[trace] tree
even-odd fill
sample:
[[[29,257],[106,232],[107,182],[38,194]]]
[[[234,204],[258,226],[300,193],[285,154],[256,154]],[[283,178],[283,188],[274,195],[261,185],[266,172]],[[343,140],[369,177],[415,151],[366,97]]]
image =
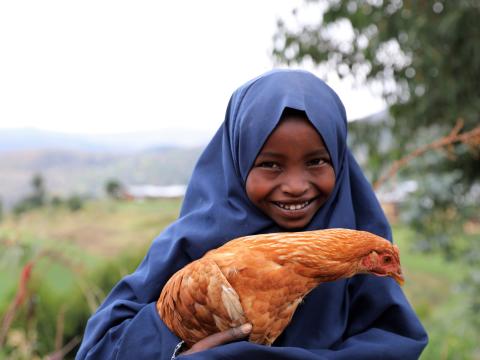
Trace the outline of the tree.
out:
[[[105,190],[109,197],[113,199],[120,199],[122,196],[123,191],[123,187],[121,183],[115,179],[111,179],[106,182],[105,186]]]
[[[459,118],[463,119],[465,132],[479,126],[480,102],[480,47],[477,40],[480,36],[480,2],[468,0],[451,1],[379,0],[305,0],[304,6],[292,12],[297,21],[296,25],[287,25],[284,20],[279,20],[274,40],[273,56],[280,62],[291,64],[313,63],[321,69],[335,73],[341,78],[350,77],[363,84],[380,89],[389,106],[391,118],[384,122],[382,131],[387,130],[390,135],[389,147],[379,152],[375,138],[379,131],[372,131],[372,125],[355,124],[352,129],[357,141],[362,139],[373,168],[371,181],[375,181],[390,163],[417,148],[449,133]],[[464,221],[479,217],[477,205],[480,201],[480,179],[479,152],[480,137],[471,143],[459,143],[448,148],[448,153],[431,152],[413,161],[403,172],[404,176],[414,176],[420,185],[407,219],[424,235],[425,247],[440,247],[445,253],[454,254],[454,234],[463,228]],[[299,20],[306,9],[322,14],[320,22],[305,24]],[[480,262],[480,251],[475,261]]]
[[[40,174],[35,174],[32,178],[31,183],[33,192],[30,198],[33,207],[40,207],[44,205],[45,203],[46,192],[45,187],[43,176]]]
[[[31,180],[32,193],[18,202],[13,209],[14,214],[19,215],[30,210],[44,206],[46,203],[46,192],[44,180],[42,174],[34,174]]]
[[[71,195],[65,202],[66,205],[70,211],[75,212],[82,209],[84,205],[84,200],[78,195]]]

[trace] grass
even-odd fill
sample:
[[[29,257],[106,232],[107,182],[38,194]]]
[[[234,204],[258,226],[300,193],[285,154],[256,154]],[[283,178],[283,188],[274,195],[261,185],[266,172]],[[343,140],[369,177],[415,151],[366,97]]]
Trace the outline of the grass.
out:
[[[141,257],[149,243],[169,224],[178,216],[180,200],[162,200],[141,202],[121,202],[109,201],[87,202],[82,210],[75,212],[62,208],[47,208],[25,214],[18,218],[8,217],[0,224],[0,314],[11,300],[15,293],[21,268],[29,259],[45,250],[53,251],[50,255],[42,257],[34,267],[32,287],[44,286],[52,297],[66,298],[80,287],[96,285],[83,283],[85,274],[106,265],[123,268],[115,273],[124,274],[132,267],[132,261],[125,258],[125,254],[135,259]],[[394,239],[400,248],[406,280],[404,291],[421,320],[430,336],[430,343],[421,359],[480,359],[480,338],[478,330],[471,325],[468,299],[461,285],[469,270],[462,262],[448,262],[436,254],[424,254],[413,251],[416,235],[405,226],[394,226]],[[106,294],[100,292],[100,298]]]
[[[469,311],[470,301],[466,294],[461,288],[469,269],[464,263],[460,262],[447,261],[438,254],[425,254],[412,251],[416,235],[406,227],[394,227],[394,238],[402,253],[402,266],[405,272],[406,280],[404,291],[429,334],[429,344],[420,359],[480,359],[480,337],[479,330],[472,325],[468,318],[473,314]]]
[[[43,256],[34,267],[33,276],[34,282],[44,282],[59,293],[68,293],[76,284],[75,277],[99,266],[132,248],[143,249],[160,233],[160,231],[177,218],[180,202],[177,198],[150,202],[121,202],[109,201],[87,202],[81,211],[71,212],[64,208],[47,208],[27,213],[18,218],[9,217],[0,224],[0,311],[6,304],[7,298],[11,298],[16,287],[21,268],[30,258],[46,250],[52,253],[48,256]]]
[[[179,199],[146,202],[131,202],[97,201],[87,202],[81,211],[72,212],[64,208],[48,208],[27,213],[18,218],[10,217],[0,225],[0,234],[14,238],[21,238],[23,242],[34,244],[41,242],[43,246],[56,247],[64,251],[76,251],[94,256],[112,257],[122,251],[129,246],[150,241],[167,225],[174,221],[178,215]]]

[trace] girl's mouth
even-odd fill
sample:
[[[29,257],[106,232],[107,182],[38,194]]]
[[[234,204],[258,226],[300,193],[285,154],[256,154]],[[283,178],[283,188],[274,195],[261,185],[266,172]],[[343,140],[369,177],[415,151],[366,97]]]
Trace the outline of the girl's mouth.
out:
[[[305,208],[312,203],[314,199],[309,200],[296,203],[288,203],[273,201],[274,204],[282,209],[292,211],[296,211],[301,210]]]

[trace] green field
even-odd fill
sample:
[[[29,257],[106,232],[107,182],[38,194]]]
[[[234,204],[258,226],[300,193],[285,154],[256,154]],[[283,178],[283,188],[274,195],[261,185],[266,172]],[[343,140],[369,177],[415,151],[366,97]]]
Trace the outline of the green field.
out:
[[[19,276],[22,268],[29,259],[35,261],[29,288],[30,299],[17,314],[9,335],[9,350],[17,348],[10,359],[34,358],[34,354],[46,355],[54,350],[55,344],[50,338],[58,337],[58,312],[65,313],[62,345],[66,343],[75,335],[81,335],[85,320],[103,298],[112,285],[121,277],[134,269],[147,249],[150,242],[160,231],[177,217],[180,203],[178,199],[146,202],[121,202],[107,201],[86,203],[82,210],[75,212],[62,208],[48,208],[27,213],[18,218],[7,217],[0,225],[0,313],[4,314],[15,295]],[[480,359],[480,333],[471,325],[468,296],[461,285],[469,270],[464,264],[444,261],[439,255],[414,253],[410,247],[415,241],[415,234],[401,226],[395,226],[394,236],[402,254],[402,263],[406,278],[404,290],[430,335],[430,344],[421,359]],[[33,303],[37,308],[37,317],[29,317],[27,307]],[[42,343],[42,336],[48,340]],[[6,354],[0,351],[0,358]]]

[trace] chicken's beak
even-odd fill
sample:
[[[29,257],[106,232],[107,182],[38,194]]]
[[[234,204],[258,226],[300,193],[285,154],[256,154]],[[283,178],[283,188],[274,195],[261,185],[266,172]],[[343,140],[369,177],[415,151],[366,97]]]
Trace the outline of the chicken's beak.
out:
[[[391,275],[394,280],[402,287],[405,281],[403,274],[402,275],[401,271],[397,271],[399,272],[394,273]]]

